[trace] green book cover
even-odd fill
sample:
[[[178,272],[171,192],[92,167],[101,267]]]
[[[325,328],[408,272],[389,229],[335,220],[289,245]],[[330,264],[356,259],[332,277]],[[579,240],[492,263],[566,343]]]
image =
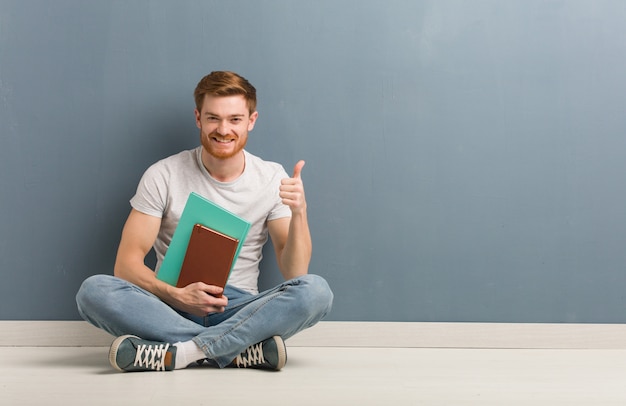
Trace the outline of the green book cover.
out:
[[[240,250],[250,228],[250,223],[198,194],[192,192],[189,196],[182,214],[167,251],[157,274],[157,278],[171,285],[176,286],[189,241],[193,228],[196,224],[201,224],[239,240],[238,246],[236,250],[231,270],[234,266]]]

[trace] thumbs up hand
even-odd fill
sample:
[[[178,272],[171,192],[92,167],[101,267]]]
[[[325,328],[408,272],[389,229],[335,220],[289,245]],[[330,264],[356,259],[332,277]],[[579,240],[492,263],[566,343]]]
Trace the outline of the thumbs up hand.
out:
[[[302,168],[304,167],[306,161],[299,160],[294,167],[293,176],[290,178],[282,179],[279,194],[284,204],[290,207],[292,213],[298,213],[306,210],[306,203],[303,184],[301,177]]]

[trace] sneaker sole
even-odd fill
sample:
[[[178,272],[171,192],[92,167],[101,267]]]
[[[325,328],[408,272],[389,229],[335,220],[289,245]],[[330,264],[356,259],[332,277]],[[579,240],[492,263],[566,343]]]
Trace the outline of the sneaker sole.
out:
[[[112,366],[117,370],[121,372],[127,372],[119,366],[116,361],[117,352],[122,342],[129,338],[138,338],[137,336],[131,335],[124,335],[115,339],[111,345],[109,353],[109,361]]]
[[[286,347],[283,340],[280,336],[275,336],[273,337],[277,344],[278,358],[278,362],[275,369],[277,371],[283,368],[286,364],[287,360]]]

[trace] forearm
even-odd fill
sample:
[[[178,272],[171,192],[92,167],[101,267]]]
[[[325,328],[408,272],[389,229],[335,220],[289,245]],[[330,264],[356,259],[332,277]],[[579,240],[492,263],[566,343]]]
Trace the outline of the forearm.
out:
[[[118,260],[115,265],[114,272],[115,276],[128,281],[153,294],[168,304],[176,304],[175,293],[176,288],[156,278],[155,272],[144,264],[143,261],[122,260]]]
[[[294,213],[289,224],[289,230],[287,240],[284,248],[281,253],[279,265],[282,273],[285,279],[291,279],[308,273],[308,269],[312,253],[312,243],[306,211],[299,213]]]

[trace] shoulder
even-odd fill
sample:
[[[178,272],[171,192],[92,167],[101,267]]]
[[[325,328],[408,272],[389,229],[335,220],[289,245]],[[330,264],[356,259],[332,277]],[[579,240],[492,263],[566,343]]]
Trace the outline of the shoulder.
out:
[[[157,161],[148,167],[144,176],[159,177],[167,178],[190,169],[194,169],[197,165],[196,161],[197,149],[190,150],[185,150]]]
[[[199,152],[197,148],[190,150],[186,150],[159,160],[150,166],[143,175],[140,181],[135,194],[131,200],[132,207],[143,213],[159,217],[168,216],[172,211],[181,212],[190,191],[197,189],[198,175],[199,171],[196,157]]]
[[[159,160],[153,164],[152,164],[150,168],[158,168],[156,169],[164,168],[181,167],[179,166],[195,165],[196,161],[196,156],[198,152],[198,148],[194,148],[194,149],[182,151],[173,155],[167,157]]]
[[[281,164],[274,162],[265,160],[247,151],[244,151],[246,159],[246,170],[247,172],[256,174],[265,179],[281,179],[287,176],[287,174],[284,168]]]

